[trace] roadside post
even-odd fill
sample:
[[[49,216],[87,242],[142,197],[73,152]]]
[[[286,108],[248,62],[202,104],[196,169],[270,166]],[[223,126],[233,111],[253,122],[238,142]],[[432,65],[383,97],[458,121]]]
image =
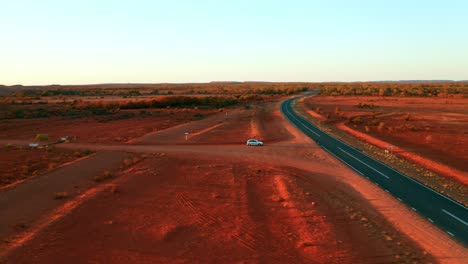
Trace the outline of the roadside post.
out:
[[[189,132],[185,132],[185,140],[187,141],[188,140]]]
[[[387,153],[393,154],[392,153],[392,149],[395,147],[392,145],[388,145],[385,151]]]

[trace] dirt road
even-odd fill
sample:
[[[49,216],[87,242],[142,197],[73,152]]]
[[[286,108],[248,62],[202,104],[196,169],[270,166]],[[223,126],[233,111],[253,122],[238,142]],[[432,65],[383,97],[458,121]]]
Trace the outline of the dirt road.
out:
[[[36,226],[35,234],[18,248],[4,247],[2,260],[6,263],[269,263],[345,263],[434,262],[461,263],[468,255],[465,249],[415,214],[389,195],[344,166],[297,131],[282,118],[276,105],[272,104],[259,109],[241,110],[230,119],[219,122],[216,118],[225,118],[222,112],[218,117],[200,121],[192,131],[198,135],[186,141],[178,132],[187,130],[184,125],[156,134],[152,134],[124,145],[104,145],[62,144],[64,148],[87,148],[110,153],[140,152],[147,156],[144,160],[117,174],[116,178],[109,182],[114,188],[92,187],[85,192],[92,192],[93,196],[45,225]],[[247,147],[242,145],[243,137],[250,135],[266,141],[266,147]],[[40,220],[48,216],[36,215]],[[17,237],[25,236],[19,231]]]

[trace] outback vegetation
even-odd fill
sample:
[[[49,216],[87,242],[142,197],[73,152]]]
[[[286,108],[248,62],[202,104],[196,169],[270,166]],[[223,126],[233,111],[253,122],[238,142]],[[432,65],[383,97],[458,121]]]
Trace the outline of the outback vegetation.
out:
[[[175,108],[187,108],[216,109],[239,105],[247,105],[277,96],[291,95],[309,90],[309,86],[300,83],[280,84],[254,84],[235,84],[227,83],[225,84],[212,84],[160,85],[121,85],[73,86],[17,87],[8,95],[0,96],[0,119],[44,118],[56,116],[74,118],[90,116],[118,115],[117,119],[122,119],[134,117],[134,113],[121,113],[119,110]]]
[[[435,96],[445,96],[462,94],[463,95],[468,95],[468,82],[445,82],[423,83],[402,83],[398,82],[394,83],[336,83],[320,84],[319,86],[321,95],[342,96],[340,95],[351,96],[405,96],[403,97],[412,96],[428,97]]]

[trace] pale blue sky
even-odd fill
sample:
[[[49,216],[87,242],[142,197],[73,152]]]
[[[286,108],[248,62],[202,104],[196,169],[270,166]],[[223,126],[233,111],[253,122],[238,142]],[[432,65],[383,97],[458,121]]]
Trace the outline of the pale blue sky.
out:
[[[132,83],[238,81],[353,81],[419,79],[468,79],[468,1],[460,0],[431,1],[409,0],[321,0],[261,0],[255,1],[189,0],[132,0],[113,1],[103,0],[0,0],[0,84],[29,84]]]

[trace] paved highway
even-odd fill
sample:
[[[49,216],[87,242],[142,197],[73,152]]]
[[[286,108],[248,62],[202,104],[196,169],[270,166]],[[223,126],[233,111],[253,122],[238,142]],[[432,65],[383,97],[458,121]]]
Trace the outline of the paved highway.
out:
[[[323,148],[357,172],[379,186],[425,218],[429,221],[443,230],[466,246],[468,245],[468,208],[411,178],[382,163],[379,161],[368,156],[361,151],[337,139],[322,131],[293,110],[291,103],[301,97],[296,97],[285,101],[281,106],[281,110],[288,120],[316,142]],[[308,94],[306,96],[316,93],[316,91]]]

